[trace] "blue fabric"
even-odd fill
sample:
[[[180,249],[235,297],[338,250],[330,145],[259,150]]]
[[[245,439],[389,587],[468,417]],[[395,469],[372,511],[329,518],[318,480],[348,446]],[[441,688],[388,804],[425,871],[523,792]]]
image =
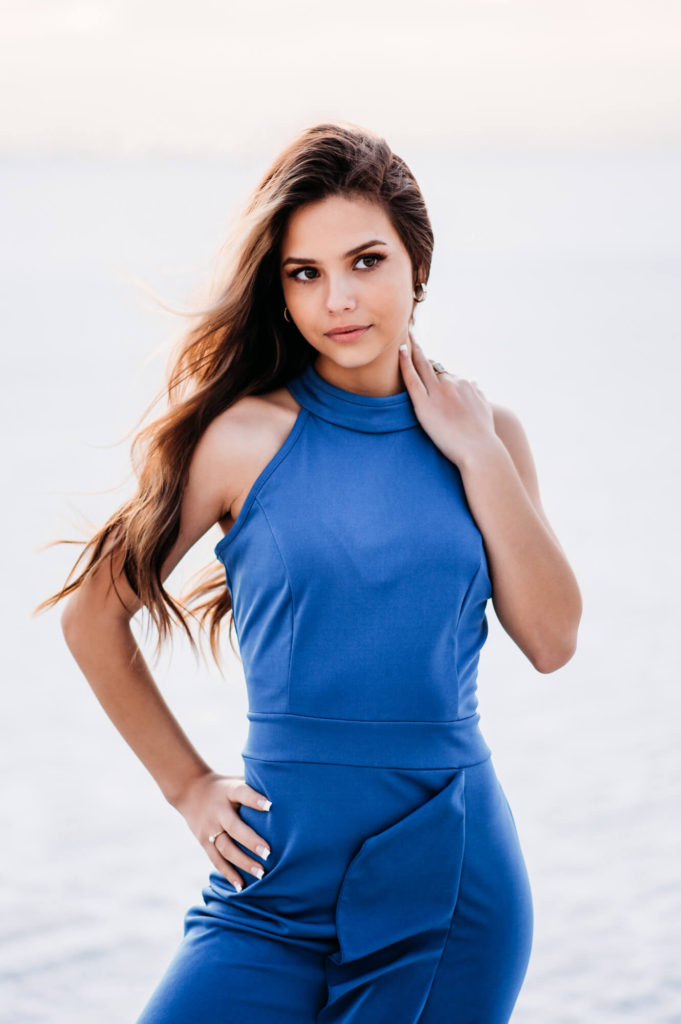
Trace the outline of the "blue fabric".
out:
[[[137,1023],[283,1024],[507,1024],[529,963],[533,929],[533,898],[515,823],[480,728],[476,689],[479,654],[487,636],[486,604],[492,591],[481,535],[471,515],[458,470],[422,431],[407,390],[391,396],[363,396],[332,385],[310,364],[287,386],[302,407],[285,442],[256,479],[232,529],[214,546],[229,588],[248,692],[249,733],[242,753],[245,781],[273,801],[269,813],[242,805],[240,816],[271,845],[262,880],[241,869],[243,892],[212,870],[200,902],[185,914],[183,941]]]

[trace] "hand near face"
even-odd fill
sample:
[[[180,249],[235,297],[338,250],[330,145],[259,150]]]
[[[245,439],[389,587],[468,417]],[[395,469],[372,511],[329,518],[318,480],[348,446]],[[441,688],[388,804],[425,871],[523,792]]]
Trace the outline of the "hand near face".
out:
[[[422,427],[445,456],[457,465],[462,465],[474,454],[498,443],[499,439],[495,431],[493,408],[475,381],[470,381],[451,373],[436,373],[429,358],[425,354],[410,332],[411,353],[400,351],[400,369],[416,413]]]

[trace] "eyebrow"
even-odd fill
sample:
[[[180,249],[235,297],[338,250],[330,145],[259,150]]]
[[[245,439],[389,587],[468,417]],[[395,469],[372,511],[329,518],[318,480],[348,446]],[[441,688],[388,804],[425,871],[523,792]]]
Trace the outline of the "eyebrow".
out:
[[[370,246],[377,245],[387,245],[388,243],[378,239],[372,239],[350,250],[344,254],[344,259],[353,256]],[[287,265],[292,263],[307,264],[316,264],[317,261],[313,259],[293,257],[289,257],[281,263],[282,268]]]

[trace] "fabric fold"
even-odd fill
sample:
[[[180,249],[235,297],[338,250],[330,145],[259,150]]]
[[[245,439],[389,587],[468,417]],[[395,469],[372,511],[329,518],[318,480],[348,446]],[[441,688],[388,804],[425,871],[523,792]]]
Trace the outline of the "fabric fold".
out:
[[[328,999],[317,1018],[317,1024],[362,1024],[388,1018],[388,1011],[396,1013],[399,1021],[416,1021],[427,999],[448,934],[458,897],[465,842],[465,772],[460,768],[440,791],[389,827],[366,838],[349,863],[343,877],[336,906],[338,950],[326,958]]]

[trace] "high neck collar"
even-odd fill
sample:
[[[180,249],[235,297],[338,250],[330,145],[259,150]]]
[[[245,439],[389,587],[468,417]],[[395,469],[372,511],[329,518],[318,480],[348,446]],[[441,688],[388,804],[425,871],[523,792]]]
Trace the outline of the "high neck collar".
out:
[[[360,431],[382,433],[402,430],[415,426],[418,422],[408,390],[404,390],[392,395],[380,396],[364,395],[338,387],[322,377],[311,363],[286,385],[299,404],[315,415],[329,422]]]

